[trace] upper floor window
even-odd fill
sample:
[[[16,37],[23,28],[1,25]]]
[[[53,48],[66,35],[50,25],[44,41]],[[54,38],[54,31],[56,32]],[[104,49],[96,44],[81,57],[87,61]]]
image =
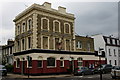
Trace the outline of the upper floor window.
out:
[[[25,23],[23,23],[22,26],[22,32],[25,32]]]
[[[91,45],[89,41],[87,44],[87,50],[90,51],[91,47]]]
[[[41,28],[45,30],[49,30],[49,19],[45,18],[41,18]]]
[[[107,38],[107,43],[110,44],[110,38]]]
[[[76,46],[78,49],[82,49],[82,42],[80,41],[79,40],[76,44]]]
[[[115,46],[115,39],[112,39],[112,42]]]
[[[25,50],[25,41],[26,40],[22,39],[22,50]]]
[[[51,67],[55,67],[56,63],[55,65],[55,58],[51,57],[50,57],[48,58],[47,59],[47,66]]]
[[[27,24],[27,30],[28,30],[32,28],[32,19],[28,19]]]
[[[69,23],[65,23],[64,26],[65,31],[63,32],[67,33],[70,33],[70,24]]]
[[[117,45],[119,45],[119,40],[117,40]]]
[[[28,48],[29,50],[32,46],[31,41],[31,37],[28,37]]]
[[[114,56],[116,56],[116,50],[114,48]]]
[[[70,52],[70,40],[66,40],[66,50],[69,50]]]
[[[56,21],[53,21],[53,31],[58,32],[60,32],[60,22],[58,20],[54,20]]]
[[[108,49],[109,53],[109,56],[111,56],[111,51],[112,50]]]
[[[20,43],[21,42],[17,41],[17,49],[19,52],[20,48]]]
[[[49,38],[44,36],[43,39],[43,49],[49,49]]]
[[[19,28],[17,30],[17,34],[20,34],[20,26],[19,24],[17,28]]]

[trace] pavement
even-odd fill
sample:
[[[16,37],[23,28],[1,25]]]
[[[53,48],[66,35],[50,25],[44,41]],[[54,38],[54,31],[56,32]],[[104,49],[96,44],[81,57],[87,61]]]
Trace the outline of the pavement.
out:
[[[34,76],[29,76],[29,78],[53,78],[66,77],[70,77],[74,75],[71,74],[64,74],[60,75],[46,75]],[[21,79],[25,78],[28,78],[28,75],[15,74],[9,73],[8,72],[7,76],[2,77],[5,78],[20,78],[18,79],[23,78]]]

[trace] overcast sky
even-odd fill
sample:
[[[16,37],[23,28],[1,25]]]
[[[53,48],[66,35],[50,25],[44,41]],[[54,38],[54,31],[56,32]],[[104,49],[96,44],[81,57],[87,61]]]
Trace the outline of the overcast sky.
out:
[[[1,41],[0,44],[6,44],[7,39],[14,39],[15,29],[14,29],[15,27],[13,21],[14,18],[21,12],[27,8],[27,6],[29,6],[34,3],[36,3],[42,5],[45,1],[48,2],[52,3],[52,8],[57,9],[58,6],[61,6],[66,7],[67,11],[68,12],[74,14],[76,19],[75,20],[75,32],[80,35],[82,36],[98,34],[102,33],[104,35],[113,35],[117,36],[118,32],[118,0],[114,0],[114,3],[113,0],[109,0],[110,2],[107,0],[103,0],[100,2],[97,1],[99,0],[94,0],[87,2],[89,1],[85,0],[83,3],[81,0],[75,0],[71,2],[70,2],[67,0],[66,0],[63,2],[52,0],[54,1],[46,0],[33,0],[35,1],[31,0],[29,2],[25,2],[22,0],[18,2],[13,1],[9,2],[7,0],[1,3],[0,4],[0,22],[0,41]]]

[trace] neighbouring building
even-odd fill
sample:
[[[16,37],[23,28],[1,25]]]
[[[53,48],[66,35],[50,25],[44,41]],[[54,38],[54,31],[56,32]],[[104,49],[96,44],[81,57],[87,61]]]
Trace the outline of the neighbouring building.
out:
[[[15,46],[14,59],[14,71],[15,73],[28,74],[28,73],[33,74],[39,74],[58,73],[65,73],[75,71],[73,70],[79,66],[85,66],[89,67],[90,65],[91,64],[99,64],[99,58],[95,56],[94,49],[92,43],[89,43],[94,39],[90,39],[86,40],[87,44],[87,47],[85,49],[83,44],[83,49],[78,49],[79,48],[77,44],[80,39],[84,42],[85,37],[81,37],[75,36],[74,23],[75,18],[74,15],[66,12],[66,8],[59,6],[57,10],[51,8],[51,3],[45,2],[43,5],[35,4],[32,5],[28,8],[22,12],[17,16],[15,18],[13,21],[15,22],[15,43],[14,48]],[[91,61],[91,63],[89,63],[90,59]],[[103,61],[104,64],[104,59],[102,59]],[[84,43],[85,44],[86,46],[86,43]]]
[[[114,66],[120,66],[120,40],[117,38],[115,38],[111,36],[104,36],[100,34],[96,35],[91,36],[94,38],[94,42],[95,50],[97,51],[100,49],[98,48],[103,48],[104,54],[105,52],[105,57],[107,61],[107,64],[110,64]]]
[[[13,65],[14,61],[14,55],[13,57],[14,49],[14,41],[12,39],[8,39],[7,44],[8,45],[2,45],[2,64],[9,64]]]

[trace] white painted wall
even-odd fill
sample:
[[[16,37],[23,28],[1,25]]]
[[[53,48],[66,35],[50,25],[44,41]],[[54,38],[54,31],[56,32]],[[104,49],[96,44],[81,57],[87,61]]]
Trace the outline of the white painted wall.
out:
[[[111,59],[111,63],[114,67],[115,65],[115,59],[117,62],[117,67],[119,64],[119,60],[118,47],[112,46],[106,46],[107,51],[106,55],[107,59],[107,63],[110,64],[109,60],[110,61]],[[110,49],[111,55],[110,57],[109,53],[109,49]],[[114,54],[114,48],[115,49],[116,57]]]
[[[98,52],[99,48],[103,48],[105,50],[102,50],[106,52],[105,43],[105,42],[102,35],[95,35],[90,37],[94,38],[94,47],[96,52],[97,50]]]

